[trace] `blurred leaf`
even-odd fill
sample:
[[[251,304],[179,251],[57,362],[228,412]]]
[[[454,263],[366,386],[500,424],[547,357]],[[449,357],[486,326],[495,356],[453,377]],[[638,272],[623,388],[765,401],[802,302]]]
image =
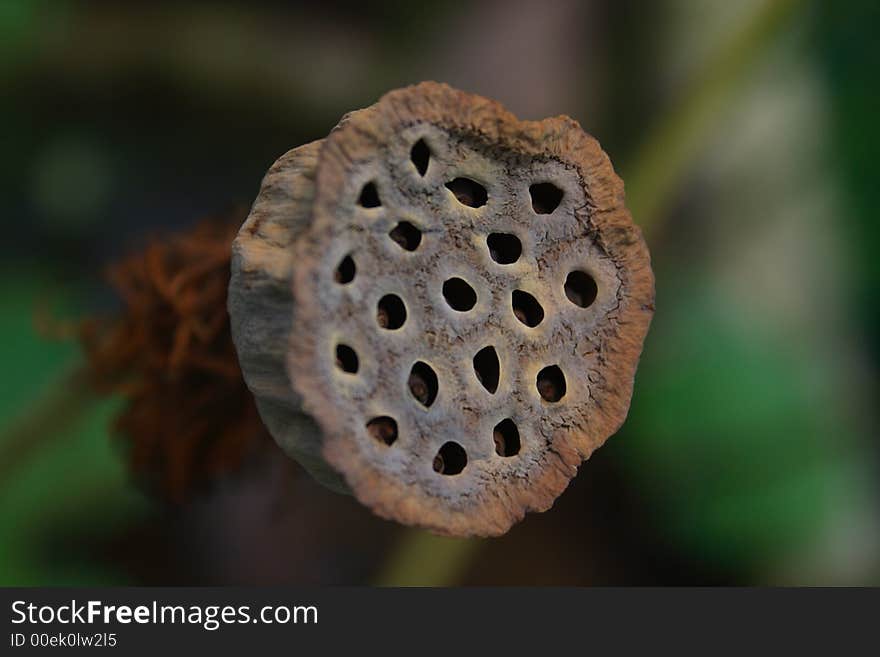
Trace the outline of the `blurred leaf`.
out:
[[[0,316],[0,352],[7,374],[0,379],[0,426],[4,425],[21,410],[27,401],[42,391],[46,381],[76,353],[75,343],[44,339],[38,335],[34,327],[34,314],[41,300],[48,302],[49,285],[45,279],[34,275],[30,277],[6,271],[0,280],[0,296],[3,300],[3,312]]]
[[[58,437],[34,435],[32,440],[40,442],[38,448],[0,480],[0,584],[7,585],[124,583],[120,573],[113,573],[100,560],[84,563],[59,548],[49,550],[42,539],[60,518],[75,516],[89,518],[88,526],[74,529],[103,536],[120,524],[120,520],[143,512],[145,507],[139,495],[127,484],[123,466],[107,437],[107,427],[115,402],[105,402],[87,410],[83,420],[65,428]],[[27,407],[29,401],[42,393],[45,385],[63,371],[77,349],[74,343],[48,340],[37,336],[33,326],[34,301],[46,290],[45,282],[35,276],[7,274],[0,284],[4,301],[4,312],[0,321],[0,355],[7,368],[0,397],[0,426],[6,426]]]
[[[809,545],[827,525],[837,499],[846,494],[854,437],[850,428],[839,422],[832,390],[833,378],[819,359],[811,359],[786,339],[739,319],[734,308],[722,305],[709,291],[683,284],[674,299],[666,298],[657,317],[637,379],[637,388],[624,440],[617,442],[649,508],[658,514],[658,525],[668,538],[726,568],[751,567],[780,559],[797,545]]]
[[[122,464],[107,438],[106,431],[115,404],[106,402],[94,410],[80,428],[71,429],[0,485],[0,582],[4,585],[92,585],[127,583],[124,574],[112,571],[112,565],[98,555],[85,561],[74,552],[65,551],[63,533],[69,531],[99,537],[105,536],[146,511],[144,500],[127,482]],[[86,526],[58,526],[57,521],[71,517],[88,519]],[[60,542],[47,545],[45,535],[61,533]]]
[[[876,247],[880,239],[880,224],[877,220],[875,202],[878,172],[880,168],[880,126],[877,119],[880,108],[880,86],[876,83],[880,64],[880,41],[876,34],[880,16],[880,4],[872,0],[856,0],[841,4],[819,3],[813,23],[818,46],[814,51],[825,74],[825,81],[829,88],[833,137],[831,141],[836,157],[837,173],[849,195],[850,210],[849,221],[840,226],[849,233],[854,253],[858,256],[859,271],[856,310],[866,322],[872,335],[875,364],[880,364],[880,262],[876,255]]]

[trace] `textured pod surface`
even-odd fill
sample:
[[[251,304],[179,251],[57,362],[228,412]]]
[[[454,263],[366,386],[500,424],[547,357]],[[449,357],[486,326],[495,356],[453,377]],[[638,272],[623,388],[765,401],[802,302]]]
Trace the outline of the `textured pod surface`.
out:
[[[388,93],[373,107],[349,114],[326,139],[289,153],[272,168],[236,243],[230,303],[234,335],[244,371],[269,428],[289,453],[331,484],[337,472],[357,498],[382,516],[452,535],[498,535],[531,510],[546,510],[564,489],[581,463],[622,424],[629,406],[636,366],[653,310],[654,288],[648,251],[624,204],[623,186],[597,142],[566,116],[537,122],[519,121],[495,102],[432,82]]]
[[[321,433],[313,419],[301,412],[302,401],[292,386],[286,367],[294,309],[291,285],[294,241],[308,226],[314,188],[313,180],[321,142],[313,142],[290,151],[277,160],[264,177],[259,195],[233,244],[232,268],[228,300],[232,334],[245,380],[254,395],[262,420],[281,447],[322,483],[338,491],[347,491],[339,474],[327,464],[321,453]]]

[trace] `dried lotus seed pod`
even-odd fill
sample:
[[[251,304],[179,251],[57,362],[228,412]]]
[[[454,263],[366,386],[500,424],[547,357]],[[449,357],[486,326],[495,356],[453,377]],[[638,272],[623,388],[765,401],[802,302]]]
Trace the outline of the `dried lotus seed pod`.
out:
[[[597,142],[568,117],[521,122],[495,102],[431,82],[387,93],[376,105],[347,115],[326,139],[288,153],[272,167],[235,245],[229,308],[242,367],[269,429],[284,448],[326,484],[345,487],[380,516],[450,535],[500,535],[528,511],[546,511],[574,476],[578,466],[622,424],[628,411],[637,363],[653,311],[654,290],[648,250],[624,203],[623,186]]]

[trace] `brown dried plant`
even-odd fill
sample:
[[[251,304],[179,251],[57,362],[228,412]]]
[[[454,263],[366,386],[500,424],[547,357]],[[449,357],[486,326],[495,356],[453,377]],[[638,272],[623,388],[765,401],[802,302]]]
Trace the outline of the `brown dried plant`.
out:
[[[237,211],[202,221],[193,228],[152,241],[143,251],[131,255],[109,268],[108,280],[121,298],[122,310],[116,318],[91,319],[83,323],[81,339],[88,357],[91,380],[101,393],[120,395],[125,403],[114,423],[114,430],[126,445],[129,466],[136,480],[168,500],[180,501],[217,478],[236,471],[248,455],[271,444],[241,374],[231,337],[226,304],[232,241],[243,219],[243,212]]]

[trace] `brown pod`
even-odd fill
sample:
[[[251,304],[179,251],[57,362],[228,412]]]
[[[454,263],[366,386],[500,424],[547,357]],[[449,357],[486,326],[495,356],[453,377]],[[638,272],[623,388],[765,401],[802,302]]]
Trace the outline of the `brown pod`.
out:
[[[623,186],[597,142],[568,117],[521,122],[491,100],[428,82],[387,93],[375,106],[347,115],[326,139],[290,151],[269,170],[253,208],[234,245],[230,304],[233,332],[243,371],[268,427],[280,445],[324,483],[350,492],[381,516],[449,535],[500,535],[530,510],[547,510],[576,473],[578,465],[623,424],[630,402],[635,370],[653,311],[654,283],[646,244],[624,205]]]

